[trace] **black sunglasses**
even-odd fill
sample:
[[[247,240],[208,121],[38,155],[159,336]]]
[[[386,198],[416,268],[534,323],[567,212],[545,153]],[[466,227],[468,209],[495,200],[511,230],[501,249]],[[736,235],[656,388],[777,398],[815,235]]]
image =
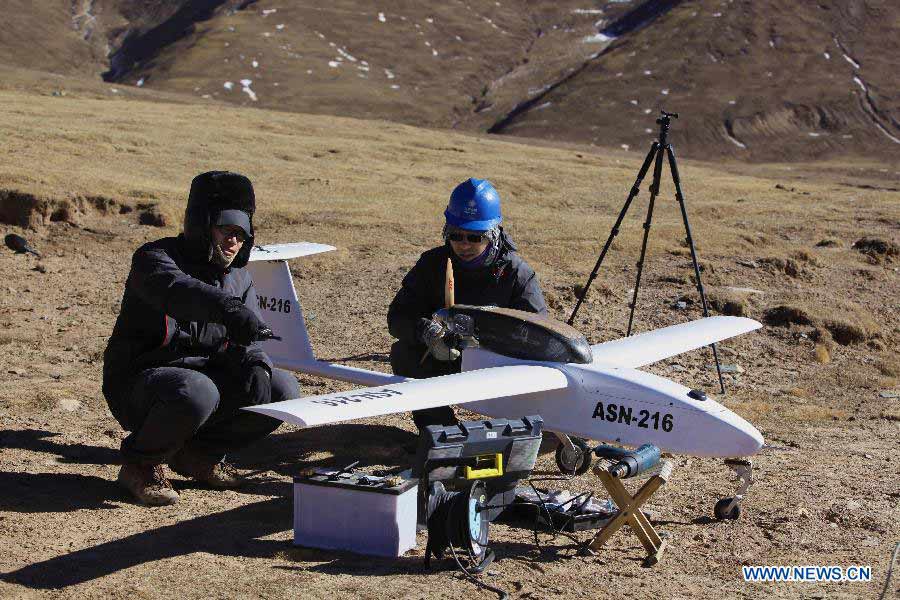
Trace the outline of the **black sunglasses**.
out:
[[[457,242],[467,241],[470,243],[478,243],[482,242],[485,238],[485,233],[464,234],[459,232],[448,233],[447,237],[450,241]]]

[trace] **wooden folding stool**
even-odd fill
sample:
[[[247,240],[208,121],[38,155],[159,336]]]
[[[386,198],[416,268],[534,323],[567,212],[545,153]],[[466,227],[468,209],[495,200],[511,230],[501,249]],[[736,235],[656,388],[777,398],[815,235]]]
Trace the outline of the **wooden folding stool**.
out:
[[[630,495],[621,480],[611,475],[605,466],[598,464],[593,471],[601,480],[613,501],[619,509],[615,516],[597,533],[589,545],[591,550],[597,550],[616,532],[624,525],[628,524],[648,553],[643,565],[647,567],[657,564],[661,558],[667,543],[656,531],[640,508],[671,476],[673,465],[672,461],[665,460],[660,463],[659,472],[646,481],[634,496]]]

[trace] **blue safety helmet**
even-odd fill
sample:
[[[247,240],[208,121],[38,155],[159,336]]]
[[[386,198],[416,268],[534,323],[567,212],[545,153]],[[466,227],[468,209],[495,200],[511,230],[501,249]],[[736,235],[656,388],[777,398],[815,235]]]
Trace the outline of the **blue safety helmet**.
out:
[[[473,231],[487,231],[500,224],[502,220],[499,194],[490,182],[485,179],[470,178],[457,186],[451,194],[448,205],[444,213],[448,225],[462,229]]]

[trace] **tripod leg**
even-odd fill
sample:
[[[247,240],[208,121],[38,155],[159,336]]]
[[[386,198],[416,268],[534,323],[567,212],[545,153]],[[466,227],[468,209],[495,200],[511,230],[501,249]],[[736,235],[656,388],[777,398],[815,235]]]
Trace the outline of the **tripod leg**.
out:
[[[686,234],[686,240],[689,246],[698,290],[700,296],[704,318],[709,316],[708,306],[701,278],[699,266],[683,194],[681,189],[680,178],[675,157],[674,150],[670,144],[666,144],[664,149],[668,159],[671,174],[675,188],[675,195],[680,207]],[[717,371],[721,392],[725,393],[724,383],[715,343],[709,347],[711,347]]]
[[[662,166],[663,152],[663,148],[658,146],[658,142],[654,142],[654,147],[658,147],[655,158],[653,178],[650,188],[650,196],[646,220],[643,225],[644,231],[640,256],[637,266],[636,282],[632,299],[630,306],[630,313],[626,336],[630,336],[632,328],[633,320],[646,252],[653,213],[655,199],[659,192]]]
[[[624,205],[621,210],[615,223],[603,248],[571,315],[567,321],[568,325],[573,325],[575,317],[581,305],[585,298],[592,283],[596,276],[608,250],[614,238],[619,232],[619,228],[624,217],[631,203],[639,192],[639,187],[645,176],[654,157],[656,156],[659,149],[659,143],[654,141],[637,176],[634,184]]]

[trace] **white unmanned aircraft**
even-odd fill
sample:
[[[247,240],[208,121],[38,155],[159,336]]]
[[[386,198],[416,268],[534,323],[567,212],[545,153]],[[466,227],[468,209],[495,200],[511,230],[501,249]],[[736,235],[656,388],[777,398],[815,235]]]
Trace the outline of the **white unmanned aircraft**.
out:
[[[733,497],[719,499],[714,512],[718,519],[739,517],[740,503],[752,480],[751,457],[763,447],[763,437],[753,425],[701,392],[636,368],[760,328],[761,324],[751,319],[719,316],[705,318],[591,346],[581,333],[564,323],[530,313],[508,309],[452,305],[437,315],[463,340],[462,373],[419,380],[317,360],[313,352],[287,260],[333,250],[332,245],[297,243],[255,247],[249,263],[264,321],[282,338],[265,341],[263,346],[276,365],[304,373],[369,386],[361,389],[313,396],[246,408],[303,427],[462,403],[472,411],[496,418],[515,418],[537,413],[562,442],[557,452],[558,465],[569,472],[585,472],[590,460],[589,448],[579,438],[636,446],[649,443],[671,453],[723,458],[736,472],[741,484]],[[448,292],[452,290],[452,270],[448,270]]]

